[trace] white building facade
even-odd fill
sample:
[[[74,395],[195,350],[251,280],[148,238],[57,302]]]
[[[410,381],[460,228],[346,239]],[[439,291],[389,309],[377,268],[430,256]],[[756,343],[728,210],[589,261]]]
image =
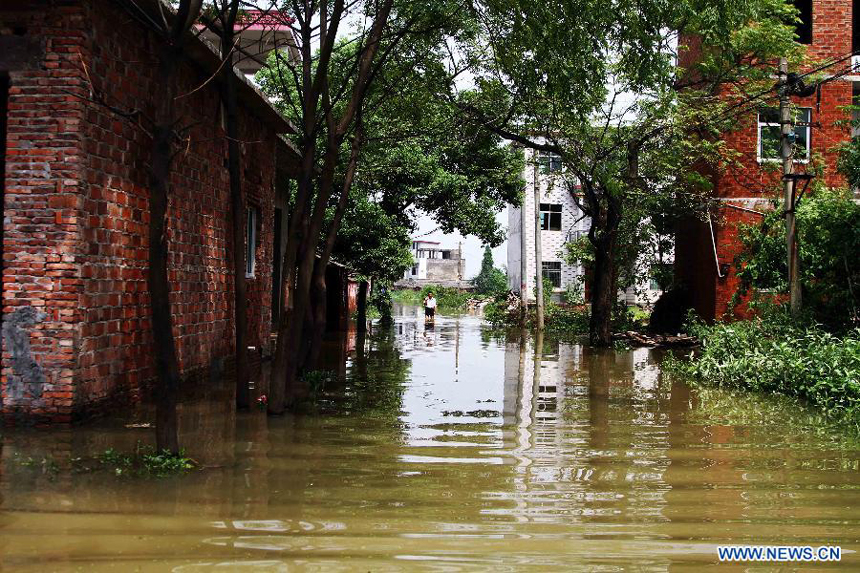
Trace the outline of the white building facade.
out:
[[[525,285],[530,300],[534,298],[535,286],[535,211],[539,213],[541,225],[540,239],[543,276],[552,281],[554,293],[561,293],[570,288],[578,288],[582,286],[583,269],[581,265],[571,265],[564,260],[564,244],[587,234],[589,221],[578,208],[561,174],[562,165],[559,157],[541,153],[536,159],[533,151],[526,150],[526,166],[524,174],[526,185],[523,207],[509,207],[507,262],[509,289],[519,292],[522,284],[522,261],[524,256],[527,268]],[[537,206],[535,200],[535,190],[537,186],[539,197]]]
[[[523,207],[509,207],[507,259],[508,288],[518,293],[524,283],[528,300],[534,300],[536,268],[535,245],[535,214],[536,208],[540,219],[540,236],[542,267],[542,276],[552,282],[554,299],[558,300],[567,289],[583,290],[584,282],[584,270],[582,265],[568,263],[565,259],[565,244],[587,236],[590,220],[577,206],[570,189],[562,174],[563,170],[561,159],[557,155],[525,150],[526,166],[523,176],[526,183]],[[647,305],[655,302],[662,292],[657,284],[648,278],[647,269],[637,269],[644,278],[636,286],[619,293],[619,300],[625,300],[627,304]],[[523,256],[525,260],[526,280],[522,282]],[[540,196],[535,200],[535,188]],[[646,265],[640,261],[639,266]]]
[[[402,279],[396,282],[395,286],[399,288],[418,288],[429,285],[434,285],[458,288],[471,288],[471,284],[463,278],[465,267],[465,259],[462,255],[462,250],[460,246],[456,248],[443,248],[439,242],[414,239],[412,245],[413,266],[406,270]]]

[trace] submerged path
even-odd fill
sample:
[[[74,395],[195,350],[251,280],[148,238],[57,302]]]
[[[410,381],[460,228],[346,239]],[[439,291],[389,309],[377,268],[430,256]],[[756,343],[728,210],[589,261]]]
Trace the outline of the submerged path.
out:
[[[391,329],[375,328],[345,363],[332,365],[343,375],[326,383],[319,413],[270,419],[260,412],[235,414],[223,396],[212,392],[182,406],[182,442],[205,469],[182,477],[146,480],[75,471],[74,459],[150,440],[152,431],[114,422],[62,431],[7,432],[0,443],[0,569],[20,571],[71,570],[207,571],[221,568],[253,571],[550,570],[662,570],[720,568],[715,547],[726,544],[842,545],[842,569],[860,569],[860,448],[834,435],[817,433],[814,415],[788,401],[713,390],[699,391],[661,376],[658,351],[602,351],[546,340],[494,335],[476,317],[440,317],[430,326],[412,308],[405,308]]]

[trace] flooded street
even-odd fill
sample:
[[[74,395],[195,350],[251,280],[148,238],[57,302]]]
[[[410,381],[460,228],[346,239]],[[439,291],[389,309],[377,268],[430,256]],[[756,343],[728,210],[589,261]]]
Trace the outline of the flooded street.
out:
[[[321,412],[270,419],[257,410],[235,414],[227,397],[214,388],[181,407],[181,442],[204,469],[179,477],[149,480],[79,470],[75,461],[111,448],[131,450],[139,440],[150,444],[153,432],[113,420],[60,431],[4,431],[0,456],[0,569],[13,571],[203,571],[229,569],[261,571],[538,570],[640,571],[744,569],[717,562],[716,546],[726,544],[842,545],[842,563],[803,565],[804,570],[860,567],[860,447],[817,429],[812,413],[785,400],[697,389],[661,376],[658,351],[597,351],[577,345],[493,334],[475,317],[440,317],[427,326],[414,308],[404,308],[391,330],[375,326],[364,343],[347,340],[348,359],[321,391]]]

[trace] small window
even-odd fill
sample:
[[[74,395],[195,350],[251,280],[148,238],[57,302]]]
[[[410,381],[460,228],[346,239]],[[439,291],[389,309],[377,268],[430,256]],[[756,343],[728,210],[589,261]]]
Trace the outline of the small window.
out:
[[[411,272],[412,276],[417,276],[419,271],[419,266],[418,264],[414,264],[412,267],[412,271]]]
[[[860,0],[853,0],[852,7],[852,52],[856,52],[860,51]]]
[[[779,111],[775,108],[768,108],[759,112],[758,117],[759,138],[758,151],[758,161],[776,161],[780,160],[781,133],[779,115]],[[809,159],[810,145],[810,128],[811,108],[799,108],[794,110],[794,131],[790,136],[793,140],[795,161],[805,162]]]
[[[812,44],[813,38],[813,0],[794,0],[791,2],[799,11],[798,17],[800,21],[795,24],[795,32],[798,38],[798,42],[802,44]]]
[[[561,288],[561,262],[542,262],[542,277],[549,280],[554,288]]]
[[[246,277],[250,278],[254,277],[255,273],[257,242],[257,222],[259,218],[258,211],[260,210],[254,206],[247,208],[246,237]]]
[[[543,151],[539,151],[537,157],[537,163],[543,173],[558,172],[562,171],[562,160],[559,154]]]
[[[560,204],[549,204],[541,203],[539,213],[541,230],[557,231],[561,231],[562,207]]]

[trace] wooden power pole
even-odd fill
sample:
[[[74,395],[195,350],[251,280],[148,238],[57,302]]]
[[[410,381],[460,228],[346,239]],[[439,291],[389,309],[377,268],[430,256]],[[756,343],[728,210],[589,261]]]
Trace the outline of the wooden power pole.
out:
[[[544,326],[544,311],[543,288],[542,263],[542,246],[540,208],[540,188],[538,180],[538,170],[535,164],[534,177],[534,212],[535,234],[535,263],[536,299],[536,327],[539,332],[543,330]]]
[[[790,95],[791,87],[788,80],[788,63],[786,58],[779,58],[779,99],[780,105],[779,112],[781,132],[781,157],[783,165],[784,203],[786,223],[786,235],[788,278],[791,314],[796,317],[800,312],[802,304],[801,291],[799,279],[799,262],[796,232],[795,207],[795,179],[791,177],[793,170],[793,124],[790,107]]]
[[[527,232],[527,217],[526,213],[527,197],[524,192],[522,204],[520,210],[520,324],[524,327],[526,323],[528,304],[528,293],[527,289],[528,277],[528,266],[527,253],[528,249]]]

